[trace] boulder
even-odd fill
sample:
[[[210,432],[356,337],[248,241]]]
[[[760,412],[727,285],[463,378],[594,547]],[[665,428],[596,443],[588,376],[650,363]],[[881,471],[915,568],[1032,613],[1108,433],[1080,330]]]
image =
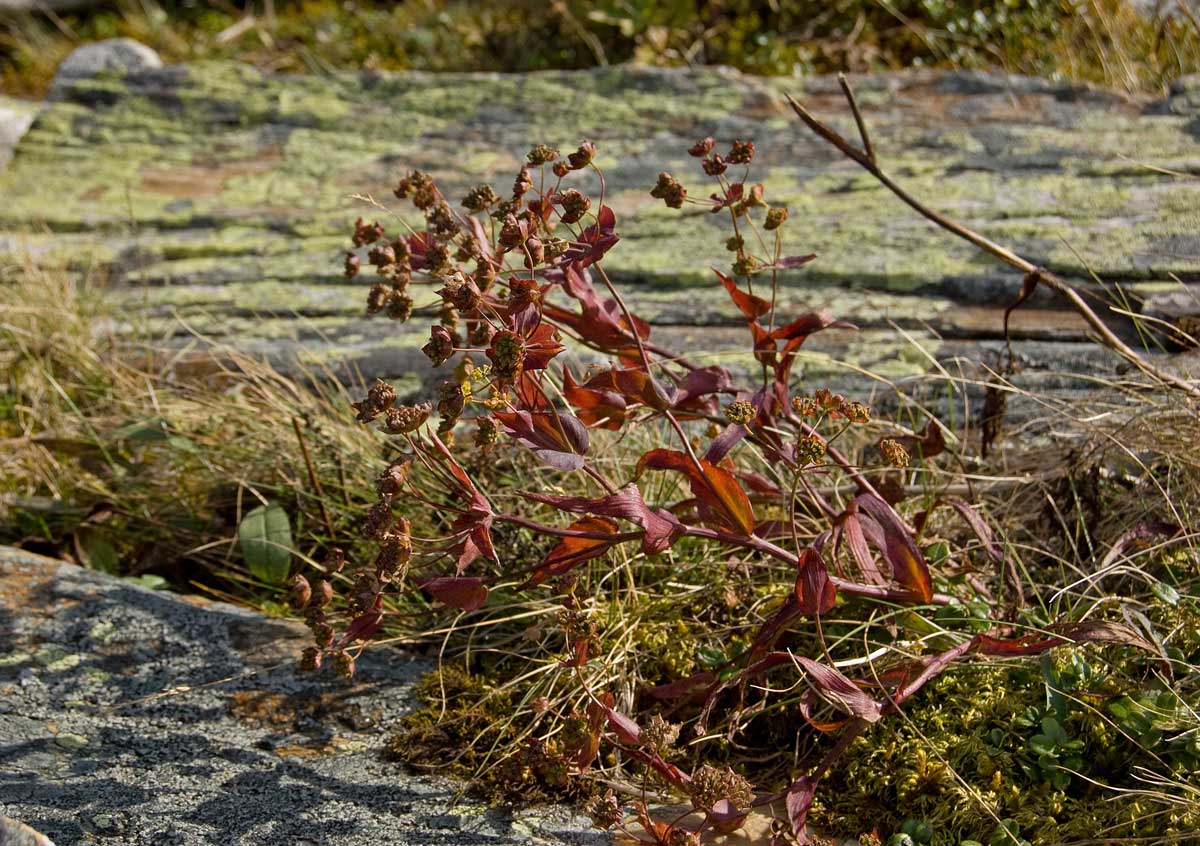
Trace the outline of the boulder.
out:
[[[73,50],[59,66],[52,82],[49,98],[54,99],[64,96],[67,89],[79,81],[92,78],[100,74],[127,73],[162,67],[162,62],[156,51],[130,38],[116,38],[85,44]]]
[[[62,844],[101,842],[114,846],[242,844],[261,846],[378,846],[382,844],[604,844],[585,820],[554,807],[510,815],[459,798],[461,786],[433,777],[415,775],[379,757],[390,726],[412,706],[411,685],[431,664],[385,647],[369,649],[359,661],[360,674],[352,684],[325,674],[299,674],[293,667],[306,638],[303,627],[227,605],[183,597],[0,546],[0,815],[21,820]],[[47,846],[35,834],[0,817],[1,846]]]

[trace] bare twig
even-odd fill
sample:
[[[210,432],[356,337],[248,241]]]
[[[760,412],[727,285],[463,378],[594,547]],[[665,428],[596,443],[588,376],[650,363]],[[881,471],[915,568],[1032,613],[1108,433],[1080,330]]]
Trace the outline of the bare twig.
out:
[[[867,147],[861,150],[817,118],[789,95],[788,102],[803,122],[816,134],[867,171],[901,200],[923,216],[989,254],[1026,273],[1026,285],[1040,282],[1068,300],[1107,346],[1145,374],[1194,398],[1200,398],[1200,386],[1157,367],[1138,354],[1112,331],[1072,286],[1052,272],[1036,265],[1007,248],[931,209],[906,191],[876,164],[873,152]],[[852,91],[848,82],[841,78],[841,83],[866,144],[867,135]]]
[[[844,73],[838,73],[838,81],[849,104],[857,126],[863,145],[862,149],[866,157],[871,163],[875,164],[875,156],[869,134],[852,88]]]

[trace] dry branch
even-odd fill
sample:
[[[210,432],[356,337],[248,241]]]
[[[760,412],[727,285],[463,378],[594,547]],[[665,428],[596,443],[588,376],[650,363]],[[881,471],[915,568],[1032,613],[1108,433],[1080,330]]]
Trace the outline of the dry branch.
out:
[[[1017,304],[1027,298],[1039,281],[1068,300],[1100,338],[1101,342],[1141,371],[1161,383],[1200,399],[1200,385],[1155,366],[1117,336],[1069,283],[1045,268],[1038,266],[1007,248],[930,208],[909,193],[878,165],[867,130],[851,86],[843,75],[839,75],[839,80],[863,141],[863,147],[859,148],[816,117],[790,95],[786,98],[794,111],[813,132],[863,168],[895,195],[921,215],[993,256],[1025,273],[1022,295]]]

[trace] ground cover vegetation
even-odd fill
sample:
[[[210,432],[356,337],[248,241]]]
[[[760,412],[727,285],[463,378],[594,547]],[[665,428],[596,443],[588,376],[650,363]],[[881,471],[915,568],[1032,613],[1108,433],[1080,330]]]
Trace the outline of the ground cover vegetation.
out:
[[[95,275],[15,260],[3,267],[0,539],[143,580],[304,616],[315,637],[304,664],[354,678],[355,656],[390,641],[440,656],[440,666],[418,689],[424,706],[394,728],[389,754],[413,765],[468,776],[497,803],[567,797],[587,804],[598,823],[646,844],[687,843],[766,819],[761,841],[802,842],[818,833],[906,844],[1184,842],[1200,828],[1199,561],[1194,543],[1200,455],[1194,400],[1169,372],[1125,348],[1136,369],[1123,381],[1100,382],[1089,404],[1032,396],[1044,412],[1004,426],[1003,401],[1021,393],[1002,368],[980,386],[935,371],[880,412],[806,379],[804,340],[841,322],[837,314],[780,314],[774,306],[780,278],[820,260],[804,251],[802,228],[754,182],[752,141],[698,139],[693,173],[664,174],[647,190],[669,207],[727,219],[728,264],[711,271],[746,333],[742,350],[667,350],[604,273],[605,255],[623,247],[593,146],[532,148],[512,186],[484,186],[449,199],[425,173],[406,173],[394,187],[395,210],[367,196],[342,264],[377,319],[430,322],[426,352],[443,377],[430,398],[384,382],[347,388],[320,371],[292,380],[230,349],[166,351],[117,336]],[[951,419],[927,398],[987,389],[987,415]],[[864,127],[861,147],[829,136],[881,173]],[[1028,286],[1056,284],[1052,275],[1022,267]]]
[[[78,44],[99,38],[132,37],[154,47],[168,62],[231,57],[272,70],[319,73],[335,69],[503,70],[518,71],[586,67],[630,61],[663,65],[726,64],[757,74],[781,75],[923,67],[988,68],[1101,84],[1127,91],[1160,93],[1173,79],[1200,68],[1200,26],[1187,6],[1167,0],[1159,17],[1140,13],[1126,0],[990,0],[971,4],[934,0],[845,0],[674,2],[556,0],[361,2],[330,0],[263,0],[259,2],[192,2],[188,0],[115,0],[60,13],[0,14],[0,87],[5,93],[32,97],[45,92],[59,62]]]
[[[968,442],[927,411],[907,410],[914,426],[874,420],[865,405],[799,381],[793,368],[806,338],[841,323],[831,313],[776,314],[778,275],[815,259],[784,250],[787,216],[751,179],[754,143],[705,138],[691,149],[708,195],[663,172],[650,193],[671,208],[695,207],[728,217],[730,266],[712,271],[746,327],[755,365],[742,373],[659,346],[604,271],[604,256],[620,242],[590,141],[565,156],[544,144],[533,147],[509,192],[481,184],[453,206],[429,175],[411,171],[393,190],[420,213],[409,218],[363,196],[379,218],[357,221],[344,269],[351,279],[374,267],[366,308],[395,320],[432,317],[426,356],[451,372],[430,403],[406,404],[381,380],[355,406],[359,420],[391,436],[394,444],[362,531],[379,546],[373,561],[334,564],[292,581],[296,609],[303,609],[316,638],[303,663],[353,677],[356,654],[388,627],[395,595],[418,594],[451,612],[436,629],[457,661],[424,691],[431,710],[416,714],[392,744],[395,755],[420,766],[430,749],[459,745],[476,774],[491,773],[506,794],[606,785],[588,803],[597,823],[645,843],[685,843],[741,827],[755,808],[776,805],[773,840],[808,842],[810,816],[825,830],[875,839],[882,830],[860,830],[868,817],[896,842],[1066,842],[1098,837],[1177,837],[1195,829],[1195,640],[1172,560],[1189,548],[1188,495],[1164,490],[1126,431],[1108,443],[1144,468],[1162,498],[1102,540],[1094,519],[1063,518],[1064,490],[1044,491],[1067,548],[1036,518],[1001,535],[980,505],[948,493],[944,475],[967,479]],[[1188,398],[1188,387],[1100,329],[1101,337],[1150,375],[1182,388],[1161,408],[1110,412],[1127,427]],[[882,179],[865,126],[855,148],[795,104],[805,123]],[[1118,561],[1131,559],[1146,588],[1100,588]],[[575,375],[564,340],[594,354],[584,374]],[[1099,734],[1112,739],[1119,759],[1083,753]],[[1069,512],[1100,492],[1077,490],[1068,469]],[[1025,286],[1066,283],[1030,265]],[[649,799],[685,801],[687,807],[655,816]],[[1148,738],[1131,731],[1130,717],[1158,727]],[[911,717],[906,703],[924,693],[925,708]],[[839,786],[818,800],[827,771]]]

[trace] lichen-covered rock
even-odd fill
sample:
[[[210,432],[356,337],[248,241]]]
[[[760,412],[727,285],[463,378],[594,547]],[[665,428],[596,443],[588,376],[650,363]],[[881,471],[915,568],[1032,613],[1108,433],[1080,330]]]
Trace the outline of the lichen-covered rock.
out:
[[[1020,288],[1020,275],[921,218],[800,125],[783,98],[792,93],[852,138],[855,131],[835,79],[761,79],[718,68],[668,70],[626,67],[528,74],[339,73],[321,77],[276,76],[233,63],[198,63],[81,79],[40,114],[0,178],[0,245],[51,256],[89,257],[107,267],[132,324],[191,343],[194,330],[287,364],[333,362],[366,375],[396,375],[424,365],[408,351],[419,331],[363,317],[365,285],[342,278],[339,259],[353,218],[373,211],[349,195],[368,191],[384,199],[401,170],[414,166],[436,173],[452,198],[484,179],[506,187],[530,144],[541,141],[569,149],[582,137],[595,140],[623,240],[608,258],[609,271],[629,289],[634,310],[662,323],[687,327],[705,345],[709,326],[733,323],[730,306],[708,267],[729,262],[719,216],[668,210],[647,194],[659,171],[668,169],[702,192],[705,178],[684,151],[699,136],[755,139],[757,173],[771,202],[789,207],[789,248],[819,254],[818,261],[783,276],[781,298],[787,311],[826,306],[864,329],[854,340],[833,334],[816,339],[811,351],[836,357],[868,350],[856,363],[910,375],[923,371],[947,340],[996,340],[1004,306]],[[912,194],[1104,297],[1092,273],[1132,300],[1200,280],[1200,187],[1196,116],[1087,87],[985,73],[910,72],[862,76],[854,81],[880,160]],[[1064,365],[1045,357],[1045,342],[1082,345],[1087,333],[1069,309],[1042,298],[1014,324],[1019,348],[1031,369]]]
[[[300,675],[292,668],[305,641],[304,628],[230,606],[143,589],[136,584],[0,546],[0,814],[23,821],[63,844],[99,842],[120,846],[153,844],[255,846],[378,846],[382,844],[603,844],[586,822],[562,810],[544,809],[510,817],[466,801],[455,804],[459,787],[434,778],[414,776],[379,758],[388,726],[410,707],[409,687],[428,664],[383,647],[368,650],[358,662],[359,677],[352,685],[325,675]],[[44,841],[7,841],[0,833],[2,846],[45,846]]]

